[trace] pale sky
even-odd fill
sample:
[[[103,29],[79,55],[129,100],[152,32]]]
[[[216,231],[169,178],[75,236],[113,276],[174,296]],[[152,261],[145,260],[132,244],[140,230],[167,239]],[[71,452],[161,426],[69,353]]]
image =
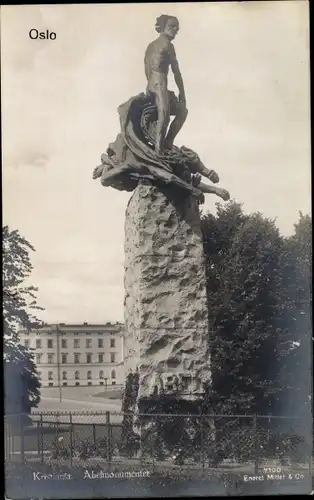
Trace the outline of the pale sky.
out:
[[[295,0],[222,3],[44,5],[1,6],[2,149],[3,153],[3,205],[4,223],[21,232],[37,249],[31,258],[35,267],[30,281],[39,288],[39,303],[47,309],[40,317],[48,322],[101,322],[123,320],[124,213],[130,194],[103,187],[91,177],[94,167],[100,163],[100,157],[119,132],[118,105],[145,89],[143,58],[147,44],[157,37],[154,27],[156,17],[164,12],[179,17],[180,31],[174,42],[186,89],[188,118],[176,141],[177,146],[185,145],[195,150],[206,165],[219,173],[222,186],[230,191],[232,198],[243,203],[244,212],[261,211],[265,216],[276,218],[282,234],[290,235],[299,212],[310,213],[310,139],[308,2]],[[31,40],[27,34],[32,29],[55,31],[57,40]],[[213,210],[217,198],[207,195],[204,211]],[[169,88],[176,90],[172,80]]]

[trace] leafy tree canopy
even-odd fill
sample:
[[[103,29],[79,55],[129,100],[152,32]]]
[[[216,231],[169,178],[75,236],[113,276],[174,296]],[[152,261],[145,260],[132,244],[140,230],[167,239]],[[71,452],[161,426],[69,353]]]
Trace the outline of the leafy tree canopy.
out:
[[[20,344],[18,336],[19,329],[24,328],[28,330],[38,327],[43,323],[34,315],[34,310],[43,310],[38,306],[36,297],[37,287],[25,284],[33,269],[30,257],[30,251],[34,251],[33,246],[16,230],[11,231],[7,226],[3,226],[3,308],[5,383],[5,405],[7,414],[30,413],[32,407],[36,407],[40,400],[40,384],[32,352]]]
[[[218,203],[216,215],[208,214],[202,216],[203,237],[206,262],[209,320],[209,338],[212,371],[211,406],[216,413],[272,413],[282,410],[288,394],[301,394],[301,380],[296,384],[295,371],[297,363],[302,364],[303,355],[298,347],[302,341],[306,345],[305,339],[309,339],[309,327],[304,324],[309,321],[311,244],[309,239],[311,224],[311,217],[301,215],[292,237],[282,237],[274,221],[258,213],[244,214],[241,204],[231,201],[223,206]],[[282,374],[289,365],[290,377]],[[307,397],[302,393],[303,403]]]

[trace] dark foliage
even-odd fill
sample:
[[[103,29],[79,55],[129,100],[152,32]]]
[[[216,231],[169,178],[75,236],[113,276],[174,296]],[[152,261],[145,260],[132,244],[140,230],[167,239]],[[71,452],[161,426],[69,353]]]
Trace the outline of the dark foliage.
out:
[[[119,451],[123,456],[130,457],[134,456],[140,448],[139,440],[140,441],[139,435],[134,431],[134,415],[138,392],[139,384],[139,372],[129,373],[126,379],[122,400],[122,411],[124,414],[122,425],[122,437]]]
[[[40,384],[34,361],[33,353],[20,344],[18,334],[20,327],[29,330],[40,326],[41,322],[33,315],[31,311],[43,309],[37,305],[36,295],[37,289],[33,286],[26,284],[32,269],[29,252],[34,250],[31,244],[16,231],[10,231],[6,225],[3,229],[3,303],[4,349],[4,366],[5,410],[8,415],[20,413],[29,414],[32,407],[37,407],[40,400]]]
[[[223,207],[218,204],[217,215],[207,214],[202,219],[206,260],[209,320],[209,340],[211,356],[212,384],[208,398],[213,413],[246,414],[258,413],[263,414],[285,413],[284,403],[289,392],[292,399],[301,394],[301,376],[297,384],[295,377],[297,365],[303,366],[303,377],[307,372],[303,362],[309,358],[301,347],[302,343],[309,349],[310,331],[310,281],[311,272],[309,255],[311,247],[309,239],[311,221],[309,217],[301,217],[293,236],[286,238],[280,235],[275,223],[258,213],[246,215],[239,204],[232,201]],[[309,395],[308,391],[299,398],[298,406],[305,405]]]

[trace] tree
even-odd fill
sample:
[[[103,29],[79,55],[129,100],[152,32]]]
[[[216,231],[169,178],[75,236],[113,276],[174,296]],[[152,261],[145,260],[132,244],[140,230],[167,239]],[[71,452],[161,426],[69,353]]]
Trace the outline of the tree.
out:
[[[137,370],[134,374],[131,372],[127,375],[122,397],[122,408],[123,416],[121,436],[122,436],[119,450],[121,454],[130,457],[136,454],[139,449],[139,435],[134,430],[134,416],[139,386],[139,374]]]
[[[213,414],[277,414],[285,415],[306,414],[310,404],[310,354],[311,266],[311,218],[300,214],[300,220],[295,226],[295,234],[287,239],[281,236],[274,222],[257,213],[245,215],[240,205],[231,200],[226,206],[217,205],[217,215],[208,214],[202,217],[204,247],[206,259],[209,323],[209,340],[211,356],[212,383],[207,392],[207,404]],[[236,445],[248,436],[245,426],[245,419],[238,419],[237,424],[231,419],[214,419],[220,457],[241,454],[241,447]],[[260,431],[264,451],[278,445],[278,430],[272,435],[271,425],[265,424]],[[289,440],[298,439],[304,454],[306,434],[294,420],[295,431],[289,430]],[[246,445],[243,453],[255,453]],[[281,433],[285,428],[281,425]]]
[[[18,328],[22,327],[28,329],[35,328],[40,325],[40,321],[32,313],[33,310],[43,310],[37,304],[36,293],[39,289],[30,285],[26,286],[25,282],[30,275],[33,268],[29,254],[30,251],[35,251],[34,247],[16,230],[10,231],[8,226],[3,226],[3,301],[4,333],[5,337],[16,338]]]
[[[7,338],[5,341],[5,406],[6,414],[11,415],[22,413],[26,415],[30,414],[32,407],[37,407],[40,401],[40,392],[39,390],[41,386],[35,364],[33,358],[33,354],[26,348],[20,344]]]
[[[19,343],[18,332],[21,327],[28,330],[39,327],[42,323],[32,312],[43,309],[38,306],[36,297],[37,287],[25,284],[33,269],[29,253],[35,250],[31,244],[16,230],[11,231],[7,226],[3,226],[3,307],[4,329],[4,358],[5,380],[5,406],[6,414],[30,413],[32,407],[37,407],[40,400],[40,386],[33,353]]]
[[[279,389],[278,385],[277,360],[278,356],[277,343],[277,334],[273,329],[274,320],[277,310],[279,261],[282,245],[282,238],[273,221],[265,218],[259,213],[247,215],[243,213],[241,205],[231,202],[224,207],[218,204],[216,217],[210,213],[202,218],[207,271],[208,309],[209,313],[209,338],[212,373],[211,408],[217,413],[237,414],[254,413],[266,413],[274,405]]]
[[[281,308],[277,324],[281,332],[282,359],[281,368],[282,378],[285,382],[285,388],[280,405],[283,412],[292,414],[305,413],[310,410],[311,404],[310,396],[311,392],[311,339],[312,323],[311,319],[312,299],[312,244],[311,240],[312,234],[311,216],[300,213],[299,220],[294,226],[295,230],[293,235],[285,239],[281,259],[281,284],[280,288],[281,298]]]

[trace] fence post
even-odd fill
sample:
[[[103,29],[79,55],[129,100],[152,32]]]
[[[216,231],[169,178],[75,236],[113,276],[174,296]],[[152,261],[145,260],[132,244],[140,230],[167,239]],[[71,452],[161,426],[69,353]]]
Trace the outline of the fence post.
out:
[[[11,459],[11,441],[12,443],[11,432],[10,427],[8,419],[5,419],[6,428],[7,444],[8,455],[7,458],[8,460]]]
[[[40,427],[41,445],[41,464],[45,463],[44,462],[44,447],[43,426],[43,415],[41,412],[40,417]]]
[[[14,458],[15,450],[15,429],[16,425],[15,418],[13,422],[11,422],[10,429],[11,433],[10,431],[12,442],[11,449],[13,458]]]
[[[25,450],[24,433],[24,425],[23,418],[24,414],[20,414],[20,446],[21,460],[24,465],[25,461]]]
[[[40,456],[40,422],[38,419],[37,422],[37,450],[38,456]]]
[[[72,418],[72,414],[70,411],[69,415],[70,423],[70,464],[72,467],[73,451],[73,427]]]
[[[55,427],[56,429],[56,441],[58,444],[59,434],[59,412],[57,412],[56,415]],[[60,457],[60,450],[59,445],[57,445],[58,447],[58,457]]]
[[[204,476],[205,461],[204,444],[204,418],[203,413],[200,418],[201,436],[201,453],[202,471],[202,476]]]
[[[107,454],[108,464],[112,463],[111,462],[111,441],[110,422],[110,413],[108,410],[106,413],[106,417],[107,435]]]
[[[309,417],[309,421],[307,418],[306,423],[306,427],[307,429],[310,428],[312,432],[310,434],[311,444],[309,448],[309,454],[308,459],[309,457],[308,469],[309,477],[312,478],[312,482],[313,480],[313,464],[314,450],[313,443],[314,441],[313,436],[314,428],[312,424],[312,416],[310,413]]]
[[[256,412],[253,416],[253,424],[254,444],[254,471],[255,475],[258,475],[259,466],[258,453],[258,441],[257,422],[257,416]]]
[[[4,420],[5,438],[5,460],[9,460],[10,458],[10,435],[9,430],[8,421],[4,416]]]
[[[4,418],[4,425],[5,443],[5,461],[9,459],[10,454],[9,453],[9,448],[8,443],[9,445],[8,434],[9,436],[7,422],[5,416]]]
[[[95,447],[96,445],[96,425],[94,422],[92,425],[93,439],[93,443]]]

